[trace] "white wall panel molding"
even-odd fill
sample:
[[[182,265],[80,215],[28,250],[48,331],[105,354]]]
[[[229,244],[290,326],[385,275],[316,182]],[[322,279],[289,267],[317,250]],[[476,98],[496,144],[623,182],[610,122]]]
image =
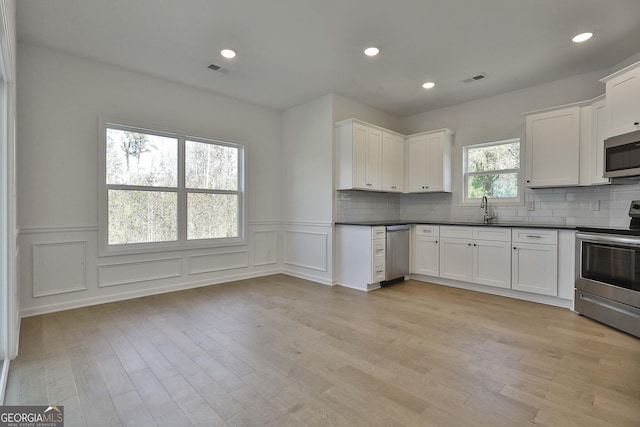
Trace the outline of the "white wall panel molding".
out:
[[[188,268],[187,270],[189,275],[208,273],[249,267],[249,254],[248,250],[239,250],[233,251],[211,253],[194,255],[188,256]]]
[[[69,242],[41,243],[33,245],[33,297],[35,298],[70,292],[87,290],[87,279],[86,260],[87,254],[86,241],[71,241]]]
[[[284,233],[284,263],[293,266],[325,272],[328,272],[329,244],[329,233],[325,232],[294,230],[286,230]]]
[[[18,230],[18,234],[22,236],[27,235],[43,234],[60,233],[66,233],[89,232],[98,232],[98,226],[80,226],[78,227],[23,227]]]
[[[123,285],[156,280],[180,277],[182,274],[182,257],[167,258],[104,264],[98,266],[98,287],[105,287]]]
[[[254,266],[272,265],[277,264],[278,257],[277,252],[278,244],[277,231],[271,230],[261,230],[259,231],[254,231],[252,240],[253,242],[253,253],[254,257],[253,262]]]
[[[127,291],[123,291],[86,297],[54,301],[22,308],[20,312],[20,317],[26,317],[72,309],[142,297],[177,291],[221,284],[233,281],[243,280],[275,274],[279,274],[279,271],[246,272],[241,273],[219,276],[213,279],[202,279],[165,285],[159,285]]]

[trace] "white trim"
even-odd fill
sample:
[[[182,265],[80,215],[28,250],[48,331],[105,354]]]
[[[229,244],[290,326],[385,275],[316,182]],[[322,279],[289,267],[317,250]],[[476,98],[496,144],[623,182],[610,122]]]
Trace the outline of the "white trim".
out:
[[[138,290],[127,292],[123,292],[113,295],[109,295],[78,299],[68,302],[50,304],[21,310],[20,317],[27,317],[83,307],[114,302],[177,291],[209,286],[259,277],[266,277],[270,275],[280,274],[284,273],[279,269],[275,270],[264,270],[243,274],[238,274],[200,280]],[[310,278],[307,280],[317,281]]]
[[[5,394],[6,392],[6,388],[8,381],[8,377],[10,362],[9,358],[1,361],[2,365],[0,375],[0,405],[4,405]]]
[[[557,297],[536,294],[509,289],[493,287],[474,283],[463,282],[446,278],[427,276],[416,274],[411,274],[411,279],[443,286],[446,286],[475,291],[489,294],[511,298],[548,305],[565,308],[572,309],[573,305],[573,301]]]
[[[130,261],[107,264],[98,265],[98,288],[102,288],[151,281],[178,277],[182,277],[182,257],[171,257],[169,258],[165,258],[136,261]],[[128,280],[102,281],[102,275],[110,269],[123,268],[127,266],[146,265],[163,263],[164,262],[177,262],[180,266],[179,271],[166,274],[154,274]]]
[[[114,120],[100,116],[98,120],[98,138],[99,142],[98,171],[98,257],[138,254],[206,248],[247,245],[247,231],[246,210],[247,199],[246,184],[247,180],[246,175],[247,148],[246,144],[214,138],[199,137],[186,133],[169,132],[161,127],[135,124],[128,120]],[[107,128],[129,131],[136,131],[164,137],[175,138],[177,142],[177,181],[176,186],[166,190],[177,194],[177,229],[176,240],[171,241],[112,245],[108,244],[108,212],[107,199],[109,189],[134,189],[127,186],[106,185],[106,132]],[[187,235],[187,195],[190,191],[185,188],[184,176],[185,148],[186,141],[192,141],[233,147],[238,150],[238,189],[230,192],[226,191],[222,193],[237,195],[238,199],[237,218],[238,236],[228,238],[198,239],[188,240]],[[163,191],[163,187],[153,187],[135,186],[136,190],[145,191]],[[220,190],[200,190],[196,192],[211,194],[219,194]]]
[[[284,233],[283,243],[284,247],[283,255],[284,259],[283,263],[287,265],[325,272],[328,272],[328,249],[329,234],[321,232],[315,232],[299,230],[286,230]],[[320,265],[316,266],[308,264],[296,263],[297,262],[288,261],[288,256],[289,254],[287,246],[287,241],[286,236],[289,234],[302,234],[320,236],[324,236],[325,256],[325,262],[323,266]]]

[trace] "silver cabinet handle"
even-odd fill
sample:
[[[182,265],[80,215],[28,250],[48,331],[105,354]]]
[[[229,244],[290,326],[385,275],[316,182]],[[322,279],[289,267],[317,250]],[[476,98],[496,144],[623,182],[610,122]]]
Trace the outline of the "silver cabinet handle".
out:
[[[534,238],[539,239],[543,237],[539,235],[538,235],[526,235],[527,238]]]

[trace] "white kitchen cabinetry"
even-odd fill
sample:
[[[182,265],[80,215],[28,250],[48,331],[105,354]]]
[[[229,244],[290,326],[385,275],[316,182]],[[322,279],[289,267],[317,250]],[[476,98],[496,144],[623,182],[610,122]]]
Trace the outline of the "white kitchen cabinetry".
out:
[[[404,136],[387,131],[383,131],[382,136],[382,190],[388,192],[404,192],[405,170],[404,166],[405,158],[405,143]]]
[[[640,129],[640,62],[638,62],[600,80],[606,84],[606,121],[607,137],[618,135],[634,131]]]
[[[451,192],[451,149],[453,132],[448,128],[439,130],[412,135],[407,137],[408,149],[408,191],[413,193],[436,192]]]
[[[606,101],[604,95],[594,99],[587,105],[581,107],[580,140],[580,185],[583,186],[609,184],[611,180],[603,177],[604,169],[604,141],[606,138]]]
[[[337,190],[343,190],[352,189],[382,191],[382,129],[351,119],[336,124],[337,162]]]
[[[336,225],[336,248],[337,280],[339,285],[361,290],[367,291],[379,288],[381,282],[385,280],[386,240],[386,230],[384,226],[378,226],[374,227],[354,225]]]
[[[512,280],[511,289],[546,295],[558,296],[558,230],[546,230],[515,228],[512,231]]]
[[[412,272],[418,274],[439,277],[440,257],[439,234],[439,226],[435,225],[417,225],[414,227],[413,264]]]
[[[571,105],[526,114],[526,186],[531,188],[573,186],[579,185],[580,169],[580,105]]]
[[[440,226],[440,277],[497,287],[506,288],[511,288],[510,243],[511,237],[509,228],[490,227]]]

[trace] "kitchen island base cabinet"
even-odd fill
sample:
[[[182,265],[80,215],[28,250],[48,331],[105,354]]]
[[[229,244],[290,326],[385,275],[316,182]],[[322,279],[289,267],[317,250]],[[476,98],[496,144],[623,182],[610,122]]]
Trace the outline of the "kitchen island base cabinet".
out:
[[[379,226],[337,225],[336,230],[336,244],[337,284],[347,287],[365,291],[369,291],[380,288],[380,282],[385,281],[386,241],[386,230],[384,226]]]

